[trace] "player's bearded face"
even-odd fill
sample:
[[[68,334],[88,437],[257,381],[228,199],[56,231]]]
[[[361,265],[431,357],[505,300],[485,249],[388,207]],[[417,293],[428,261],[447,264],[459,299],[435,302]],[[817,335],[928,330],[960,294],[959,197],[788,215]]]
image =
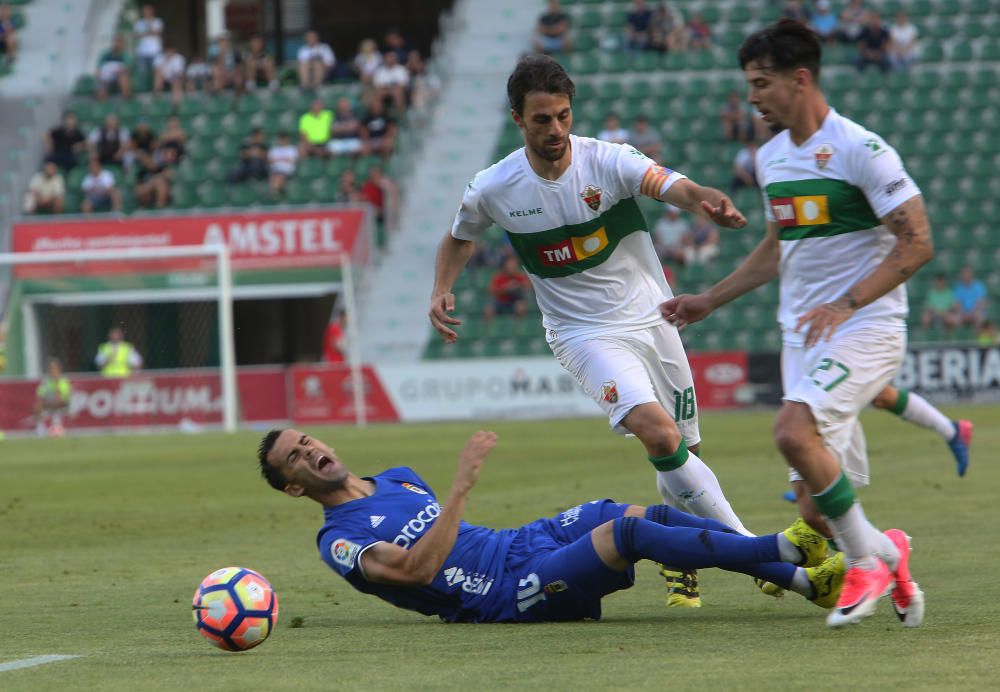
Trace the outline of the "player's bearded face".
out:
[[[296,486],[308,490],[328,490],[341,486],[348,475],[348,471],[332,449],[322,442],[295,430],[286,430],[278,440],[271,455],[272,463],[280,468],[289,486]]]
[[[749,88],[748,102],[757,109],[764,120],[774,129],[786,129],[794,118],[794,113],[797,106],[800,87],[794,72],[787,74],[776,71],[763,61],[752,61],[746,66],[745,75]]]
[[[569,133],[572,126],[572,111],[569,97],[563,94],[551,94],[543,92],[529,92],[525,97],[523,113],[519,116],[515,113],[515,121],[521,127],[527,147],[533,155],[547,161],[560,161],[569,152]]]

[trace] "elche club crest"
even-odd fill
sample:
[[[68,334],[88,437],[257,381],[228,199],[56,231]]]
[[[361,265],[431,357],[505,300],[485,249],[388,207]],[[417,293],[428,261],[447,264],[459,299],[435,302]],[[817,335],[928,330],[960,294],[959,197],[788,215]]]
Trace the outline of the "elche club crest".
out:
[[[814,158],[817,168],[821,170],[825,169],[834,153],[834,148],[828,141],[818,146],[814,153]]]
[[[617,403],[619,398],[617,389],[616,380],[610,380],[602,383],[602,399],[606,402],[613,404]]]
[[[587,185],[580,194],[581,197],[586,204],[594,211],[598,211],[601,203],[602,190],[594,185]]]

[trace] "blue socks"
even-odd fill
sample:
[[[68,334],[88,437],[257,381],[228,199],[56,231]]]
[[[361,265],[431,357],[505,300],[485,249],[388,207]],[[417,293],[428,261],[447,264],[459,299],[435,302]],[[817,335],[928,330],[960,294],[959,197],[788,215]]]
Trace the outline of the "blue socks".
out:
[[[737,534],[719,521],[695,517],[663,505],[647,508],[647,517],[654,516],[653,520],[628,517],[616,518],[613,525],[615,545],[619,554],[630,562],[646,559],[684,569],[718,567],[747,574],[770,581],[784,588],[790,588],[796,569],[794,565],[781,562],[776,536],[748,537]],[[669,520],[669,525],[662,524],[656,519]]]

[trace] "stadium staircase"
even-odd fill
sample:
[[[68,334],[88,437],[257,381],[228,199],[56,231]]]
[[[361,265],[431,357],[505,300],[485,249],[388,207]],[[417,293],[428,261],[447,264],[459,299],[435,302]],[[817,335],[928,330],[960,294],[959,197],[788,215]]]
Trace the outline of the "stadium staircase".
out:
[[[830,103],[840,112],[884,136],[900,152],[926,198],[936,242],[936,259],[909,282],[912,342],[972,340],[969,329],[949,333],[917,326],[932,275],[941,271],[954,281],[959,268],[969,264],[988,285],[994,322],[1000,315],[1000,236],[995,228],[1000,206],[1000,178],[995,175],[1000,158],[1000,16],[990,0],[869,0],[866,5],[879,9],[887,24],[901,6],[920,29],[921,60],[911,72],[883,76],[873,68],[860,75],[852,64],[856,48],[837,45],[825,49],[822,82]],[[638,113],[647,114],[663,139],[665,163],[692,176],[696,181],[727,190],[731,164],[739,144],[723,140],[719,116],[725,97],[731,90],[746,93],[736,60],[736,50],[746,34],[777,18],[781,3],[725,0],[715,3],[681,0],[672,3],[687,17],[698,9],[713,28],[712,50],[665,56],[653,53],[629,54],[610,46],[621,39],[629,0],[563,0],[563,8],[571,15],[575,50],[563,60],[577,84],[574,130],[577,134],[595,136],[609,111],[619,114],[627,127]],[[487,288],[493,268],[464,272],[455,288],[463,324],[462,340],[448,347],[425,326],[425,359],[548,353],[537,311],[523,319],[499,318],[486,322],[480,317],[489,299]],[[774,283],[718,311],[710,321],[685,329],[684,338],[692,350],[778,351],[780,344],[775,322],[778,283]],[[734,198],[751,222],[745,231],[722,231],[720,257],[710,265],[674,267],[674,292],[699,292],[729,273],[758,242],[764,225],[759,192],[743,189]],[[522,145],[519,131],[508,122],[498,137],[491,161]],[[663,207],[656,202],[643,202],[651,227]],[[486,240],[500,248],[506,241],[495,227]],[[425,301],[426,291],[416,294],[415,313]],[[544,10],[539,0],[534,13]]]

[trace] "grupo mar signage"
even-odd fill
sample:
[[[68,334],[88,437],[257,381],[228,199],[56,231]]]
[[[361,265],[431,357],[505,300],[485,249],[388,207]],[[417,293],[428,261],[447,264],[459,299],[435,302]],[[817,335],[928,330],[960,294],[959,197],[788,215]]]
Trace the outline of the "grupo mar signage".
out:
[[[983,401],[1000,401],[1000,346],[920,345],[909,348],[902,366],[895,380],[897,386],[917,391],[937,401],[946,402],[959,400],[972,402]]]
[[[366,207],[347,207],[245,212],[241,213],[116,217],[67,221],[20,222],[13,227],[13,252],[80,251],[227,244],[234,270],[278,269],[321,266],[335,263],[341,256],[348,255],[358,264],[369,260],[368,234],[363,232],[368,211]],[[120,262],[84,263],[74,269],[74,273],[104,274],[135,271],[135,265]],[[154,270],[189,270],[201,260],[171,259],[160,263]],[[18,268],[18,276],[49,276],[56,266],[38,265]]]

